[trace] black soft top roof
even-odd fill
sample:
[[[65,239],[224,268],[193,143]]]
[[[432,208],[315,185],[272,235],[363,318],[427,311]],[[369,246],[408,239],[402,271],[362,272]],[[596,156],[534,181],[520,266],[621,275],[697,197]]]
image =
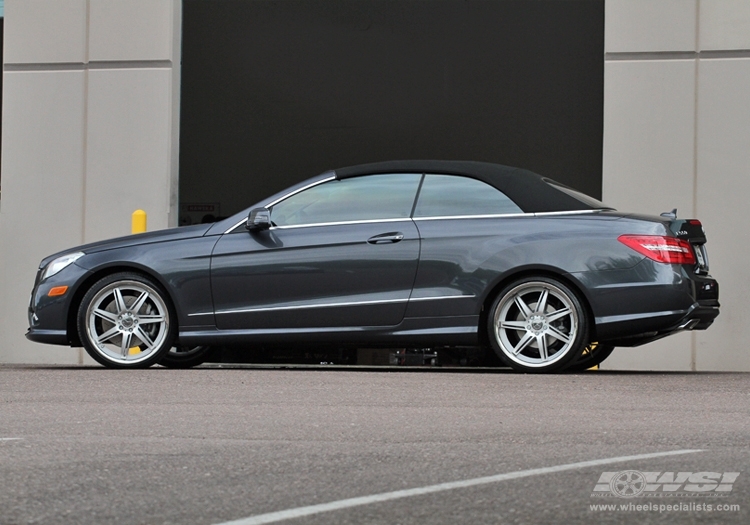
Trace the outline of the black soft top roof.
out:
[[[597,209],[586,203],[579,200],[549,184],[544,180],[549,180],[536,173],[524,169],[485,162],[467,161],[422,160],[401,160],[358,165],[334,170],[336,177],[342,179],[369,174],[386,173],[415,173],[463,175],[483,181],[500,190],[517,204],[525,213],[569,211]]]

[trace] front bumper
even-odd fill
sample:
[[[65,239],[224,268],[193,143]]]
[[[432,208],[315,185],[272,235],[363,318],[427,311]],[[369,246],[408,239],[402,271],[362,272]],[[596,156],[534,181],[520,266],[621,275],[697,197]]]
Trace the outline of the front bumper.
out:
[[[67,330],[50,330],[29,328],[25,336],[29,340],[40,343],[59,345],[68,345],[71,343],[68,339]]]
[[[75,326],[69,315],[74,309],[74,299],[81,284],[89,274],[87,270],[73,263],[58,273],[42,281],[41,276],[42,270],[38,270],[28,309],[29,328],[25,336],[31,341],[48,344],[75,346],[79,346],[78,342],[74,340],[77,336]],[[50,291],[54,286],[68,286],[68,290],[64,295],[56,296],[49,296]]]

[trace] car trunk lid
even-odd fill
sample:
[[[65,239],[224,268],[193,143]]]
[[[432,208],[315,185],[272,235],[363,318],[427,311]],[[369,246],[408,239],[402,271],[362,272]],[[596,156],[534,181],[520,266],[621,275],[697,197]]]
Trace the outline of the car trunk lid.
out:
[[[685,240],[692,246],[697,262],[697,272],[707,274],[709,269],[709,264],[707,252],[705,245],[707,241],[705,231],[700,221],[696,219],[682,219],[670,218],[669,227],[672,232],[677,238]]]

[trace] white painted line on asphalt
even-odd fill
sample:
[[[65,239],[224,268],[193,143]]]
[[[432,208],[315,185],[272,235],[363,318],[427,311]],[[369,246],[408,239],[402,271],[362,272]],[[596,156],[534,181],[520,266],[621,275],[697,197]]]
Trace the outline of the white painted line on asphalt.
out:
[[[0,441],[8,441],[17,440],[21,440],[24,438],[0,438]]]
[[[257,515],[217,524],[218,525],[260,525],[359,506],[456,489],[469,487],[539,475],[551,474],[560,472],[629,461],[648,459],[701,452],[701,449],[685,449],[665,452],[617,457],[586,461],[555,466],[511,472],[497,475],[444,483],[429,486],[377,494],[340,500],[322,504],[294,508],[286,510]]]

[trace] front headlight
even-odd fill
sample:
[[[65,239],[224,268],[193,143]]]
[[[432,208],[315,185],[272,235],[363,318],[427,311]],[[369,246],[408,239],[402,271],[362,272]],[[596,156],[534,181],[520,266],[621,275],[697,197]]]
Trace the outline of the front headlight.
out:
[[[45,269],[42,276],[42,280],[47,278],[56,274],[77,260],[85,254],[82,252],[76,252],[61,256],[55,259],[48,264]]]

